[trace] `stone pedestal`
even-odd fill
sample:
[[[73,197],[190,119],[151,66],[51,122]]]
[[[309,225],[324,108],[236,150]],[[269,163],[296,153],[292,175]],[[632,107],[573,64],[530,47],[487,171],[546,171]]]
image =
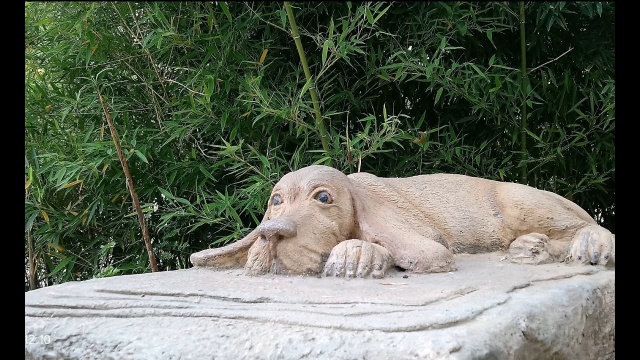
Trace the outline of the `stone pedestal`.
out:
[[[384,280],[275,276],[247,277],[240,270],[222,271],[195,268],[184,270],[115,277],[68,283],[25,293],[25,359],[434,359],[615,359],[615,270],[590,266],[561,264],[527,265],[510,263],[501,253],[456,256],[458,272],[418,275],[394,271]]]

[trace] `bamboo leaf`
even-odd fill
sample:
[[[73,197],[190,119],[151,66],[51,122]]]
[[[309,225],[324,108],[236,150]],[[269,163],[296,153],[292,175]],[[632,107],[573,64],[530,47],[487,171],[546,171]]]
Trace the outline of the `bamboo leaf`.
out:
[[[88,207],[83,213],[81,221],[81,225],[83,225],[84,226],[87,220],[88,216]]]
[[[369,6],[365,6],[365,13],[368,21],[372,26],[375,22],[375,21],[371,13]]]
[[[217,181],[216,180],[212,174],[202,165],[200,164],[198,168],[206,177],[213,181]]]
[[[331,159],[331,157],[327,156],[325,156],[313,162],[312,165],[319,165],[326,164],[327,161]]]
[[[38,214],[38,212],[36,211],[34,211],[27,221],[25,225],[25,232],[32,230],[33,224]]]
[[[426,110],[421,116],[417,124],[416,123],[416,128],[419,129],[422,125],[425,119],[426,115]]]
[[[137,156],[139,158],[145,163],[147,164],[149,163],[145,155],[143,153],[136,149],[135,148],[134,152]]]
[[[329,45],[329,39],[328,39],[324,42],[322,52],[322,65],[324,66],[326,63],[328,51]]]
[[[68,266],[69,264],[73,265],[75,262],[75,257],[73,256],[66,256],[48,275],[48,276],[52,276],[56,274],[64,268]]]
[[[333,18],[331,18],[329,28],[328,39],[332,39],[333,38],[334,28],[334,23]]]
[[[489,80],[485,74],[474,64],[473,63],[469,63],[470,66],[481,76],[486,80]]]
[[[191,203],[186,199],[179,197],[175,197],[174,199],[178,202],[188,206],[191,206]]]
[[[525,129],[525,130],[530,136],[536,140],[541,143],[544,143],[544,141],[538,136],[532,132],[528,129]]]
[[[283,28],[286,27],[287,20],[286,19],[287,15],[285,10],[279,10],[278,12],[280,16],[281,24],[281,25]]]
[[[161,187],[158,187],[158,189],[161,193],[163,195],[168,199],[172,199],[171,200],[175,199],[175,198],[170,192],[166,190]]]
[[[392,6],[390,5],[389,5],[377,15],[374,19],[374,23],[378,21],[389,9]]]
[[[493,41],[492,34],[494,30],[495,29],[488,29],[486,34],[488,39],[489,39],[494,48],[496,48],[496,46],[494,42]]]
[[[442,86],[441,88],[439,88],[436,94],[435,101],[434,100],[434,105],[437,104],[442,94],[443,90]]]
[[[219,2],[221,9],[222,7],[223,12],[227,18],[230,24],[231,23],[233,22],[232,16],[229,10],[228,6],[226,2]]]
[[[54,179],[56,182],[56,184],[61,184],[63,180],[64,175],[66,174],[67,170],[67,169],[63,167],[59,169],[54,178]]]
[[[517,69],[510,67],[502,65],[497,64],[493,64],[492,66],[498,68],[500,68],[513,71],[517,71]]]
[[[210,34],[213,30],[214,24],[217,28],[217,23],[214,12],[213,11],[209,11],[207,22],[208,26],[208,31]]]
[[[303,99],[302,98],[307,91],[308,91],[312,84],[312,82],[310,78],[308,81],[306,81],[301,90],[299,95],[298,96],[299,99]]]

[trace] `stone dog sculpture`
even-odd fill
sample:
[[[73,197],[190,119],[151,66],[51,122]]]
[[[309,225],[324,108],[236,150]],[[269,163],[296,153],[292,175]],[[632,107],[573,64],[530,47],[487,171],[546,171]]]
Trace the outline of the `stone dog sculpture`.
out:
[[[615,236],[597,223],[587,212],[572,202],[556,194],[520,184],[501,182],[461,175],[447,174],[420,175],[406,178],[382,178],[366,173],[345,174],[328,166],[309,166],[287,174],[273,188],[265,215],[260,225],[239,241],[221,248],[209,249],[192,254],[191,261],[195,266],[219,268],[245,268],[245,274],[256,275],[267,273],[381,278],[393,266],[416,273],[444,272],[456,269],[453,254],[490,252],[508,249],[512,262],[541,263],[552,261],[564,261],[596,265],[615,265]]]

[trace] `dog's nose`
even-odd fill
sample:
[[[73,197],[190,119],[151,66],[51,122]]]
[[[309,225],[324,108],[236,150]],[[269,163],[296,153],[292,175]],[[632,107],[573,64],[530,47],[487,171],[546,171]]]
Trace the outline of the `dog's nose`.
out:
[[[297,232],[295,224],[291,219],[285,218],[275,218],[277,219],[267,220],[261,223],[256,229],[258,235],[263,237],[269,241],[272,239],[277,240],[281,238],[287,238],[295,236]]]

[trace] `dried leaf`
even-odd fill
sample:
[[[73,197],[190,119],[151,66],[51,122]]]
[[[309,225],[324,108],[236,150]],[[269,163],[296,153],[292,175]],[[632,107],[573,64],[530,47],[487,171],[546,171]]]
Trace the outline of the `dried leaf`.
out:
[[[45,212],[47,211],[41,210],[41,213],[46,223],[49,224],[49,217],[47,213]]]
[[[72,182],[71,182],[63,186],[63,189],[68,188],[83,182],[83,180],[77,180]]]
[[[259,63],[262,64],[263,64],[264,61],[267,55],[268,51],[268,49],[264,49],[259,60]]]
[[[426,137],[426,133],[424,132],[418,132],[418,137],[414,138],[413,143],[419,144],[419,145],[423,144],[427,141]]]

